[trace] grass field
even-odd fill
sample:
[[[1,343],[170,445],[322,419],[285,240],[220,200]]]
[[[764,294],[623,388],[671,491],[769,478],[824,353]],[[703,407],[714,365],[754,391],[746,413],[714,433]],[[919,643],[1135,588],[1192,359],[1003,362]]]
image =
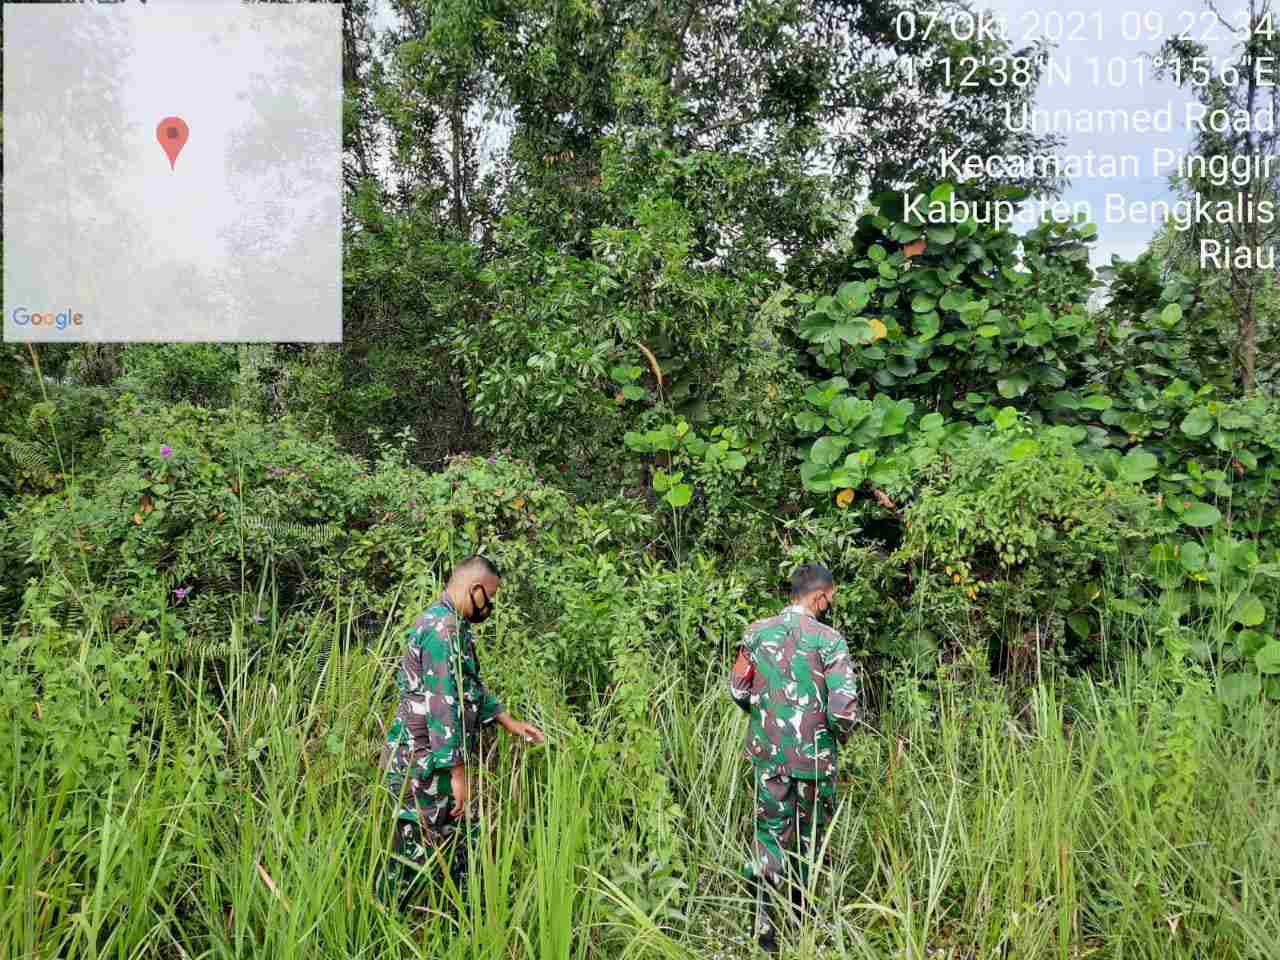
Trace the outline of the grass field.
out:
[[[59,736],[32,737],[11,717],[4,744],[7,814],[0,823],[0,955],[8,957],[474,957],[478,958],[725,957],[751,954],[750,907],[736,878],[748,848],[751,785],[739,749],[745,721],[720,689],[718,663],[694,683],[657,664],[646,717],[663,746],[652,773],[668,791],[655,807],[642,804],[611,701],[571,712],[548,686],[541,700],[513,707],[546,727],[549,743],[538,749],[497,741],[478,770],[484,838],[464,897],[439,885],[409,913],[387,912],[370,893],[388,843],[390,807],[373,767],[383,725],[394,709],[393,667],[400,640],[393,629],[368,644],[352,641],[320,617],[300,647],[273,641],[249,651],[235,629],[221,657],[171,664],[138,712],[133,735],[149,745],[144,763],[97,782],[58,761]],[[1225,717],[1204,678],[1159,664],[1120,670],[1113,686],[1072,679],[1012,692],[988,680],[947,680],[936,698],[902,678],[843,755],[840,806],[815,878],[814,915],[784,938],[784,953],[802,957],[1269,958],[1280,943],[1280,744],[1274,712],[1260,703]],[[503,656],[488,656],[488,681],[501,693]],[[65,637],[67,658],[85,657],[92,644]],[[85,709],[112,690],[86,684]],[[488,650],[503,648],[499,631],[481,639]],[[648,844],[662,848],[660,863],[643,859]]]

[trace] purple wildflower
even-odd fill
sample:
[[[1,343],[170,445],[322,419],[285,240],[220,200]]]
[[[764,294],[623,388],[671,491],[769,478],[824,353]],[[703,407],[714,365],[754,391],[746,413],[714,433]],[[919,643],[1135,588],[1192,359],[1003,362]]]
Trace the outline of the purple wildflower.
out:
[[[493,465],[497,462],[493,456],[489,457],[487,461],[489,465]]]
[[[174,590],[175,598],[180,601],[186,598],[190,591],[189,587],[180,587]]]
[[[172,448],[167,445],[163,445],[161,448],[160,453],[163,458],[169,458],[172,454]]]

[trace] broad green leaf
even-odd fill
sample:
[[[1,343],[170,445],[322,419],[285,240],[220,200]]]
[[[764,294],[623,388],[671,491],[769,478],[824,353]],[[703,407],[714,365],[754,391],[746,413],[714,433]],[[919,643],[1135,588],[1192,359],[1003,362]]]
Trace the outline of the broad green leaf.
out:
[[[939,225],[941,226],[928,227],[927,232],[928,240],[931,245],[945,245],[954,241],[956,234],[954,227],[947,225]]]
[[[863,479],[863,472],[860,468],[855,470],[843,465],[832,470],[829,482],[833,488],[853,488],[859,486]]]
[[[954,186],[949,183],[946,182],[936,185],[930,193],[930,203],[945,203],[951,198],[954,193]]]
[[[921,420],[919,425],[921,430],[928,432],[936,431],[942,429],[945,423],[944,417],[940,414],[935,412],[926,415]]]
[[[837,292],[837,299],[850,313],[858,313],[865,307],[869,299],[870,294],[866,283],[858,282],[848,282],[840,286]]]
[[[927,342],[936,336],[940,328],[940,321],[937,313],[924,313],[926,314],[917,315],[914,319],[915,326],[921,341]]]
[[[932,298],[923,294],[917,294],[912,300],[912,310],[916,313],[925,313],[933,309],[936,305],[936,301]]]
[[[998,429],[1003,430],[1011,428],[1017,421],[1018,417],[1016,409],[1012,407],[1005,407],[996,414],[993,422]]]
[[[1195,501],[1181,512],[1181,519],[1188,525],[1199,528],[1212,526],[1221,519],[1221,514],[1218,509],[1210,504],[1199,501]]]
[[[686,506],[691,500],[692,490],[690,485],[681,483],[671,489],[666,496],[666,500],[674,507],[680,508]]]
[[[1251,629],[1245,629],[1238,632],[1235,637],[1240,653],[1246,657],[1253,657],[1263,646],[1272,641],[1272,638],[1259,631]]]
[[[819,493],[828,492],[831,488],[829,480],[831,471],[828,467],[811,461],[806,461],[801,464],[800,471],[801,480],[806,489]]]
[[[1214,425],[1214,418],[1205,407],[1199,406],[1191,410],[1181,423],[1181,431],[1190,436],[1201,436],[1209,432]]]
[[[1265,675],[1271,675],[1280,674],[1280,642],[1273,641],[1262,647],[1254,656],[1254,661],[1259,673]]]
[[[1159,465],[1158,459],[1151,453],[1139,447],[1134,447],[1120,461],[1118,465],[1118,471],[1121,478],[1132,483],[1141,483],[1156,475]]]
[[[1037,455],[1040,449],[1040,445],[1036,440],[1029,438],[1024,438],[1014,443],[1009,450],[1007,456],[1010,461],[1016,462]]]
[[[1033,328],[1024,335],[1024,342],[1033,347],[1040,347],[1050,342],[1053,338],[1053,331],[1048,325],[1040,324]]]
[[[884,260],[887,255],[885,248],[878,244],[872,244],[869,248],[867,252],[868,257],[873,261],[879,262]]]
[[[997,388],[1001,396],[1007,399],[1017,398],[1025,394],[1030,384],[1029,380],[1024,374],[1017,374],[1011,377],[1001,379],[997,381]]]
[[[979,336],[990,339],[996,337],[1000,331],[998,326],[994,324],[983,324],[977,328],[976,332]]]
[[[908,401],[895,403],[886,408],[883,417],[880,428],[880,437],[896,436],[903,433],[908,418],[913,408],[912,404]]]
[[[639,375],[640,371],[640,367],[632,367],[625,365],[616,365],[611,369],[610,374],[611,378],[616,382],[620,384],[624,384],[629,383]]]
[[[905,474],[905,463],[900,457],[885,457],[878,460],[868,473],[870,480],[878,486],[892,486],[901,482]]]
[[[1166,327],[1171,327],[1177,324],[1181,318],[1182,313],[1182,309],[1180,305],[1176,303],[1170,303],[1161,311],[1160,318],[1161,323]]]
[[[1198,542],[1188,541],[1180,545],[1178,557],[1182,567],[1189,572],[1195,572],[1200,570],[1204,567],[1205,559],[1205,551]]]
[[[835,463],[840,457],[848,446],[850,441],[843,437],[824,436],[816,441],[811,449],[809,458],[812,462],[827,466]]]
[[[813,433],[822,428],[824,422],[824,418],[814,413],[806,411],[795,415],[793,419],[796,424],[797,428],[803,432]]]
[[[828,412],[839,420],[844,427],[851,428],[862,422],[871,413],[872,405],[868,400],[850,396],[842,396],[832,401]]]
[[[1113,400],[1107,396],[1099,394],[1091,394],[1081,399],[1080,406],[1090,409],[1101,411],[1109,408],[1113,405]]]
[[[870,340],[871,334],[871,326],[865,321],[859,319],[849,323],[841,323],[834,326],[832,330],[832,335],[845,343],[852,345],[864,344]]]
[[[1245,593],[1236,602],[1232,615],[1234,620],[1247,627],[1257,627],[1265,620],[1266,610],[1261,600],[1255,595],[1251,593]]]

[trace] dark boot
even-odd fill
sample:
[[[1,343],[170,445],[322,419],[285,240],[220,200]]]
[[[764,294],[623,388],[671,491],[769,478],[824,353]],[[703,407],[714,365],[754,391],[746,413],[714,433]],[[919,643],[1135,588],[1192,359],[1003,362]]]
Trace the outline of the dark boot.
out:
[[[776,912],[772,900],[772,890],[758,878],[752,878],[748,883],[748,888],[753,907],[754,926],[753,933],[760,948],[768,954],[778,953]]]

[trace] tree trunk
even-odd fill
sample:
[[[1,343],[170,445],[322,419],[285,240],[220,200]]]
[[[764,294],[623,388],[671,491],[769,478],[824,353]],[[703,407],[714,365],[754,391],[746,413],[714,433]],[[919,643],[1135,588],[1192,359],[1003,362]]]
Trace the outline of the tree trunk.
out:
[[[465,147],[465,131],[462,100],[461,96],[455,96],[450,107],[450,122],[452,145],[452,156],[453,204],[455,225],[461,239],[470,239],[470,227],[466,217],[464,193],[464,177],[463,162]]]

